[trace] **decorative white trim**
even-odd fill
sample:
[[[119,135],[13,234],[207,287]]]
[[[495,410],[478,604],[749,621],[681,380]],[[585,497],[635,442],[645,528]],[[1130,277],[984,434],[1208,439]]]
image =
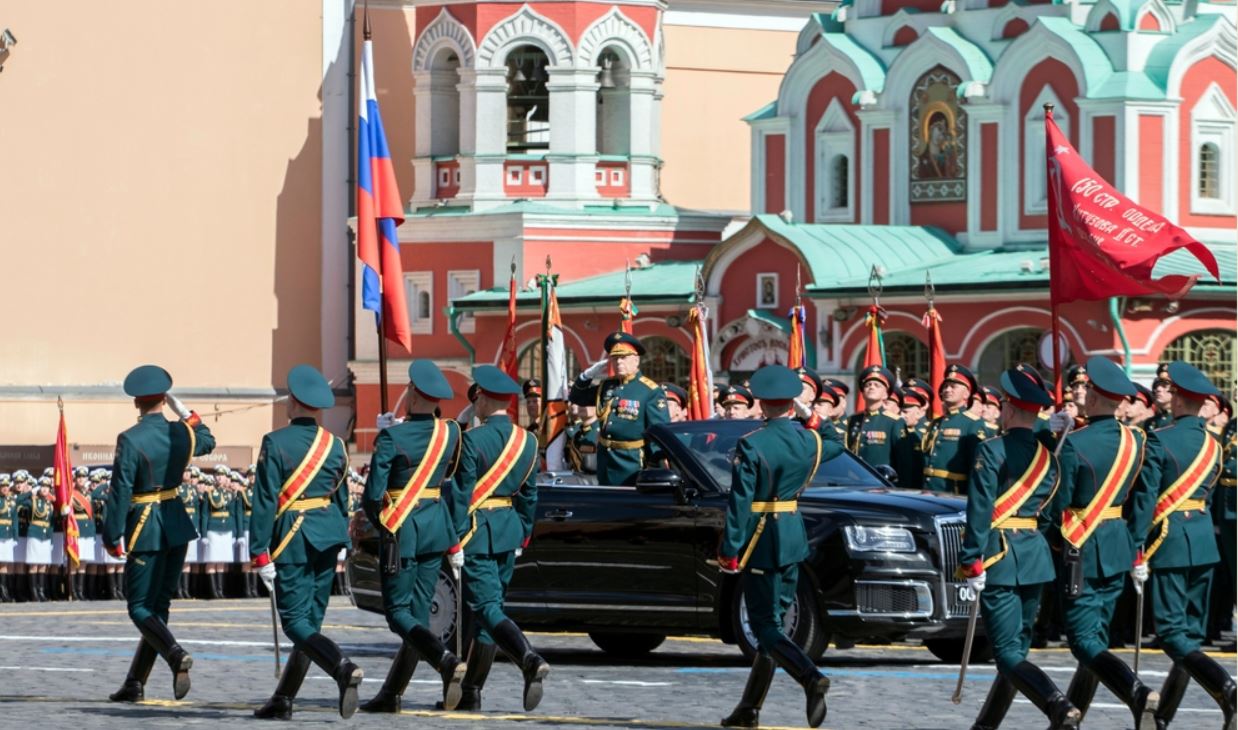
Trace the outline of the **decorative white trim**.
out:
[[[1186,183],[1190,188],[1190,210],[1191,214],[1214,215],[1233,215],[1235,211],[1234,201],[1235,129],[1237,115],[1219,84],[1213,82],[1190,111],[1190,176]],[[1200,152],[1204,144],[1215,145],[1218,152],[1217,169],[1218,196],[1214,198],[1204,198],[1199,195],[1200,169]]]
[[[580,69],[593,69],[597,64],[600,53],[608,46],[617,45],[621,47],[628,57],[628,61],[632,69],[642,71],[654,71],[654,53],[651,42],[640,27],[615,7],[590,25],[583,33],[577,47],[577,62]]]
[[[1149,0],[1145,6],[1137,12],[1133,28],[1138,32],[1144,16],[1150,14],[1155,17],[1160,27],[1159,33],[1172,34],[1177,31],[1177,24],[1173,16],[1161,0]]]
[[[855,150],[856,130],[837,99],[832,99],[815,128],[814,145],[815,164],[814,169],[814,222],[855,222]],[[846,205],[838,208],[829,205],[834,196],[833,160],[840,155],[847,160],[846,195]]]
[[[517,11],[495,25],[486,35],[478,46],[476,68],[504,69],[507,52],[517,45],[529,44],[539,47],[547,54],[551,67],[568,67],[573,65],[572,45],[567,34],[558,24],[533,10],[529,5],[525,4]]]
[[[882,37],[882,48],[892,48],[894,37],[903,27],[911,27],[917,34],[917,40],[924,35],[927,28],[935,26],[945,26],[949,23],[946,15],[937,13],[917,13],[904,8],[899,10],[886,21],[886,27]]]
[[[1214,21],[1211,28],[1185,43],[1176,53],[1169,69],[1167,80],[1167,97],[1172,98],[1181,98],[1181,85],[1184,77],[1191,67],[1200,61],[1214,57],[1232,68],[1238,68],[1238,30],[1228,16],[1220,16],[1221,20]]]
[[[790,189],[789,166],[787,158],[790,141],[788,137],[791,120],[781,117],[770,118],[750,123],[751,135],[750,165],[751,173],[750,200],[751,213],[755,215],[764,212],[778,213],[788,208],[787,194]],[[783,199],[778,210],[765,212],[766,186],[765,180],[768,161],[765,149],[766,141],[769,136],[783,136]]]
[[[420,34],[413,50],[413,71],[429,71],[437,51],[444,46],[452,48],[457,54],[462,68],[471,68],[474,63],[476,48],[473,40],[466,27],[461,23],[444,7],[439,14]]]
[[[1043,105],[1047,103],[1055,104],[1054,120],[1069,138],[1071,119],[1060,99],[1055,95],[1050,85],[1046,84],[1040,91],[1021,122],[1021,131],[1024,151],[1022,164],[1023,196],[1022,214],[1027,215],[1044,215],[1047,211],[1045,129]]]
[[[1100,26],[1104,18],[1109,15],[1113,15],[1118,20],[1119,26],[1119,30],[1127,30],[1122,25],[1121,14],[1111,0],[1098,0],[1089,13],[1085,22],[1085,30],[1090,33],[1100,32]]]
[[[404,281],[406,300],[410,325],[410,331],[414,334],[432,334],[434,329],[433,325],[436,313],[434,299],[433,271],[404,272]],[[418,296],[421,293],[428,293],[429,297],[428,311],[426,316],[420,316],[420,304]]]
[[[1017,19],[1022,20],[1028,24],[1030,30],[1037,20],[1037,14],[1026,6],[1014,3],[1008,3],[993,16],[990,39],[994,41],[1009,40],[1004,38],[1003,34],[1006,27],[1010,22]]]
[[[470,293],[480,290],[480,269],[462,270],[453,270],[446,271],[447,291],[447,301],[451,302]],[[473,333],[476,327],[476,322],[472,312],[468,311],[462,311],[462,315],[459,320],[459,331],[466,334]]]

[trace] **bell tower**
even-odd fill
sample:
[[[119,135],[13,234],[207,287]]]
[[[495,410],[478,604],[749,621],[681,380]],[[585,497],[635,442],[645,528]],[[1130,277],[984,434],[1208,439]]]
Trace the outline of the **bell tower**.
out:
[[[609,204],[654,205],[660,200],[658,187],[661,89],[664,71],[661,47],[661,2],[639,0],[610,4],[551,0],[524,4],[497,2],[417,4],[418,32],[413,51],[416,115],[414,170],[416,191],[409,203],[413,209],[440,205],[465,206],[474,213],[523,199],[544,199],[548,204],[572,208]]]

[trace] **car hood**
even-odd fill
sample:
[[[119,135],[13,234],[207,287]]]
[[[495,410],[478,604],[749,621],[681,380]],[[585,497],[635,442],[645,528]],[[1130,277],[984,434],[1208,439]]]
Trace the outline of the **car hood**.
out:
[[[966,501],[958,496],[892,488],[813,487],[805,491],[798,499],[804,512],[836,510],[854,518],[857,523],[875,520],[886,522],[891,519],[910,524],[920,524],[927,527],[936,516],[955,515],[965,510]]]

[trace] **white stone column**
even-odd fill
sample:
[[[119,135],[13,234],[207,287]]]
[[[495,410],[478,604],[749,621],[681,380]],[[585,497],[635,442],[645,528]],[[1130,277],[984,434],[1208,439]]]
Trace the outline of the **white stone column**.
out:
[[[419,71],[414,73],[414,97],[415,101],[414,138],[414,153],[412,161],[414,173],[414,189],[410,195],[409,206],[414,209],[433,204],[435,186],[433,162],[430,158],[432,141],[432,105],[433,101],[431,71]]]
[[[562,202],[580,202],[599,199],[594,176],[597,160],[596,137],[596,100],[599,86],[594,69],[579,69],[567,67],[549,67],[547,87],[549,94],[550,148],[546,157],[549,167],[549,183],[547,198]]]
[[[457,88],[460,94],[460,144],[461,186],[457,197],[458,201],[471,203],[474,210],[499,205],[506,200],[503,190],[503,162],[506,156],[506,110],[507,89],[506,68],[491,69],[461,69],[459,73],[461,81]]]
[[[632,71],[629,75],[629,103],[630,117],[629,121],[630,149],[629,155],[630,199],[640,202],[656,203],[659,192],[661,98],[660,82],[655,72],[648,71]]]

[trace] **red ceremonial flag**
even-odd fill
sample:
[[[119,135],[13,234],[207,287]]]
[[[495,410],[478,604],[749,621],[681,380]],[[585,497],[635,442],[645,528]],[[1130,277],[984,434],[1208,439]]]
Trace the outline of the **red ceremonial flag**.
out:
[[[1199,276],[1169,275],[1153,280],[1152,272],[1159,258],[1181,248],[1189,250],[1219,282],[1219,269],[1213,254],[1184,230],[1157,213],[1133,202],[1119,192],[1083,161],[1052,119],[1052,111],[1047,111],[1045,119],[1047,162],[1051,300],[1054,305],[1080,300],[1091,301],[1117,296],[1163,295],[1174,299],[1184,297]]]
[[[697,304],[689,311],[688,320],[692,335],[692,345],[687,407],[689,420],[706,420],[713,416],[713,390],[712,371],[710,365],[709,342],[706,329],[707,313],[703,305]]]
[[[929,307],[922,319],[922,323],[928,331],[929,349],[929,380],[932,390],[932,417],[938,417],[942,415],[942,408],[939,393],[941,385],[944,379],[945,360],[940,327],[942,318],[930,302]]]
[[[789,315],[791,329],[788,347],[787,367],[794,369],[804,367],[805,351],[805,344],[804,329],[806,317],[805,306],[797,305],[790,310]]]
[[[515,332],[517,315],[516,310],[516,295],[517,291],[514,262],[509,285],[509,297],[507,317],[507,326],[500,352],[499,368],[505,373],[518,382],[518,359],[516,349],[516,337]],[[512,399],[509,409],[509,415],[513,423],[517,422],[519,410],[516,399]]]
[[[633,321],[638,312],[637,308],[630,298],[624,297],[620,302],[619,307],[621,318],[620,328],[624,333],[633,334]]]
[[[63,519],[64,550],[71,568],[76,568],[80,562],[78,539],[79,532],[73,509],[73,477],[68,448],[67,432],[62,405],[60,407],[59,425],[55,442],[53,464],[54,497],[56,513]]]

